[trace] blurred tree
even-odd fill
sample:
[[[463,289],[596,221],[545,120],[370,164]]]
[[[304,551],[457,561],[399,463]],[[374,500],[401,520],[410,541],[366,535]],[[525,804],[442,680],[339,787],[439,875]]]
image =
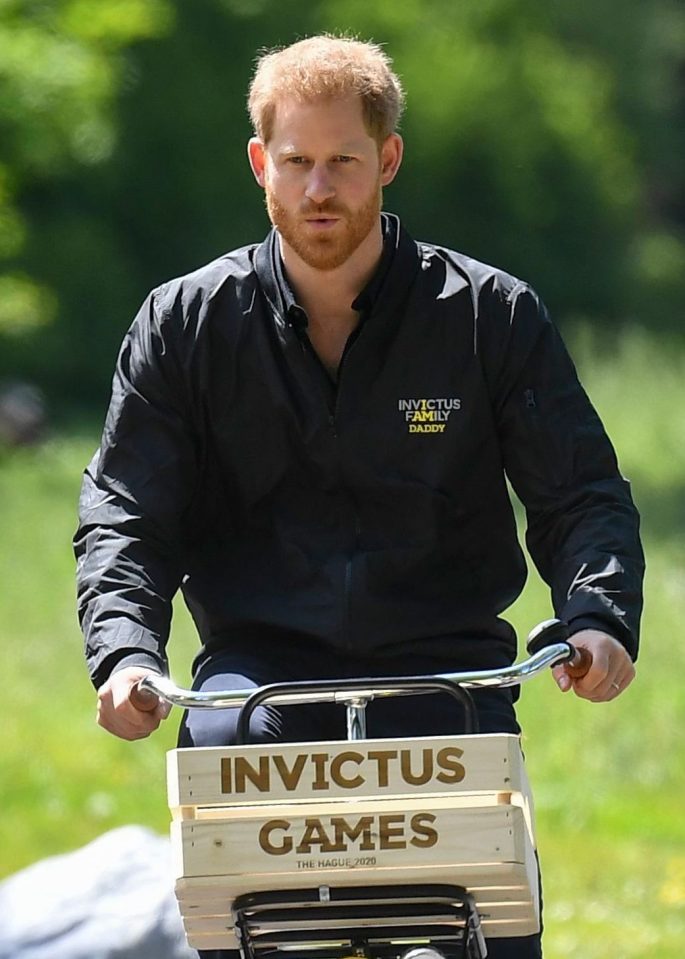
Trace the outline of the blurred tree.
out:
[[[612,80],[612,104],[615,114],[630,134],[632,154],[639,173],[639,192],[632,210],[631,234],[624,266],[623,300],[619,300],[621,315],[661,329],[682,333],[680,318],[685,287],[685,84],[685,8],[680,0],[653,0],[648,5],[639,0],[605,0],[601,5],[592,0],[577,0],[571,5],[562,0],[551,0],[550,13],[556,30],[569,51],[602,60]]]
[[[0,5],[0,343],[8,353],[11,339],[49,323],[57,312],[59,286],[38,282],[32,262],[21,261],[30,238],[33,219],[29,199],[34,191],[48,190],[74,168],[95,166],[110,156],[117,136],[112,111],[125,77],[125,62],[120,52],[134,41],[159,35],[171,26],[172,8],[163,0],[1,0]]]
[[[410,93],[404,130],[408,151],[395,201],[416,233],[440,239],[534,281],[561,319],[579,315],[606,322],[633,320],[659,325],[676,315],[671,308],[683,293],[685,254],[680,228],[672,222],[675,198],[683,189],[683,103],[678,77],[685,64],[685,9],[670,0],[609,0],[602,4],[587,0],[569,4],[561,0],[406,0],[399,6],[388,0],[326,0],[317,7],[321,25],[355,31],[387,43]]]
[[[257,48],[289,41],[302,6],[295,0],[248,0],[197,0],[191,5],[178,2],[174,13],[175,30],[159,41],[139,45],[130,61],[130,79],[121,92],[118,107],[119,135],[109,161],[61,180],[59,191],[36,187],[23,203],[36,227],[27,246],[27,261],[42,282],[60,288],[59,322],[40,333],[40,351],[33,349],[34,337],[27,337],[13,350],[16,364],[29,364],[38,381],[58,396],[67,384],[69,396],[82,405],[97,396],[103,404],[118,346],[139,302],[152,286],[204,262],[237,245],[260,240],[269,226],[261,196],[247,165],[245,146],[251,131],[245,108],[246,88]]]
[[[405,167],[386,198],[416,236],[462,249],[533,281],[558,317],[585,316],[605,324],[634,318],[655,325],[673,322],[673,304],[682,301],[684,257],[677,211],[681,191],[682,103],[673,92],[681,65],[685,14],[674,0],[607,0],[604,4],[583,0],[414,0],[314,0],[304,8],[299,0],[166,0],[166,6],[142,4],[151,17],[146,33],[137,2],[64,2],[4,5],[44,25],[48,10],[72,11],[58,22],[109,64],[110,85],[100,83],[95,106],[70,111],[107,133],[78,140],[100,145],[89,157],[70,148],[75,128],[63,119],[56,158],[21,184],[21,205],[1,207],[24,238],[15,242],[15,300],[23,294],[22,281],[59,293],[57,323],[19,341],[0,360],[29,370],[55,394],[63,390],[82,402],[96,396],[103,402],[117,346],[134,310],[150,286],[201,263],[234,246],[261,239],[268,226],[261,197],[245,161],[244,145],[250,131],[243,104],[255,51],[323,30],[350,31],[386,44],[408,90]],[[6,163],[7,177],[0,172],[0,195],[19,196],[15,164]],[[147,36],[149,40],[122,60],[123,44]],[[123,18],[113,27],[103,12],[110,8]],[[37,109],[27,126],[42,125],[44,113]],[[124,38],[122,23],[136,29]],[[33,140],[25,130],[17,142]]]

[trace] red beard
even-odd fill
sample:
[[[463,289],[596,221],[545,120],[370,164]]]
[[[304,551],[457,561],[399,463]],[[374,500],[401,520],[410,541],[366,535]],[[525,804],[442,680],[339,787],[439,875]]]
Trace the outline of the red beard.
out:
[[[306,264],[313,268],[324,271],[334,270],[346,262],[366,238],[377,223],[382,205],[382,190],[378,181],[367,201],[355,212],[334,200],[318,205],[306,200],[296,214],[292,213],[279,202],[267,186],[265,193],[267,210],[271,221],[285,241]],[[329,231],[316,232],[306,225],[306,218],[328,216],[338,218],[338,223]]]

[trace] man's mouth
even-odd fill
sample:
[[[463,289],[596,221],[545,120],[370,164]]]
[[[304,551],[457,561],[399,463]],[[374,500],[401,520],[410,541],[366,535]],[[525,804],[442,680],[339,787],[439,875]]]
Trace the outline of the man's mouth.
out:
[[[321,216],[315,217],[307,217],[306,222],[316,229],[324,229],[332,227],[339,221],[339,217]]]

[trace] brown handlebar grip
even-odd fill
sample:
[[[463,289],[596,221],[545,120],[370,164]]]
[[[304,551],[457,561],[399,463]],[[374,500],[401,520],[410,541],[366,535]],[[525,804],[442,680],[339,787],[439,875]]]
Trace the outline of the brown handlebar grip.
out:
[[[589,672],[593,661],[591,653],[586,648],[580,647],[573,647],[574,651],[572,658],[565,664],[565,671],[572,679],[579,679],[584,677]]]
[[[153,712],[157,707],[159,703],[159,699],[153,691],[146,688],[138,683],[131,687],[129,694],[129,700],[136,709],[142,712]]]

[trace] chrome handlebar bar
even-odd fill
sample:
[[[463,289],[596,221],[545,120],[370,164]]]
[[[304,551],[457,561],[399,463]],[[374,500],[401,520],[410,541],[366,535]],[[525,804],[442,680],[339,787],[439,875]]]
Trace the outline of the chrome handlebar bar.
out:
[[[499,688],[522,684],[546,669],[564,663],[569,663],[583,675],[590,666],[589,654],[565,641],[546,646],[525,660],[511,666],[498,669],[437,674],[435,678],[453,683],[467,689]],[[142,679],[132,692],[132,701],[137,708],[145,710],[154,709],[158,698],[182,708],[241,708],[250,697],[267,688],[199,692],[178,687],[167,677],[150,674]],[[419,689],[395,688],[386,682],[381,686],[373,679],[359,679],[352,682],[346,680],[344,690],[314,688],[306,690],[307,683],[298,683],[298,692],[281,691],[268,699],[274,705],[325,703],[348,704],[356,699],[363,703],[392,696],[413,695],[426,691]],[[312,682],[312,687],[317,687],[317,682]]]

